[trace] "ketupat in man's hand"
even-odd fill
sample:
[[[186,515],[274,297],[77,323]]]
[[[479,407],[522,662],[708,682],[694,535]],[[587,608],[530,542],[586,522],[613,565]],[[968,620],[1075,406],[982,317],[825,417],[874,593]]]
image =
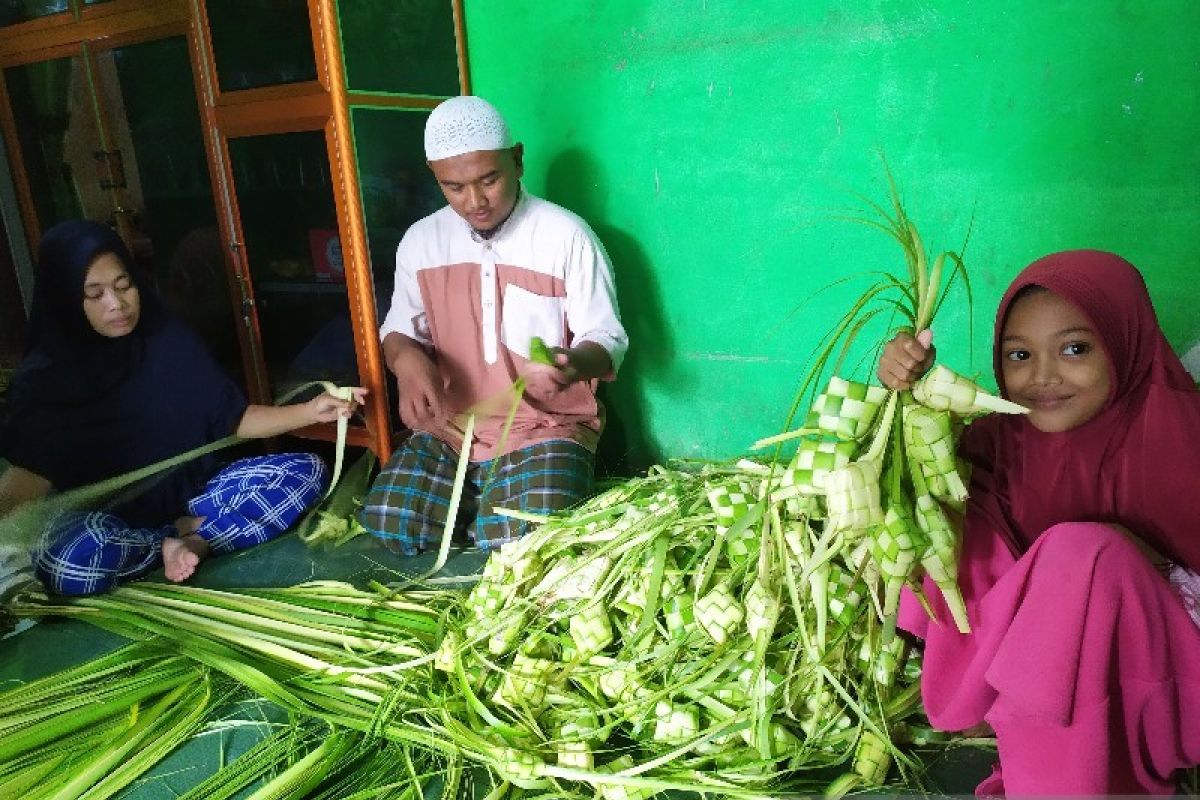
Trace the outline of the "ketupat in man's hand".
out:
[[[546,401],[576,382],[600,378],[611,373],[613,366],[611,358],[605,349],[595,342],[584,341],[571,348],[549,347],[535,337],[541,348],[531,339],[530,360],[521,372],[526,384],[526,393],[534,400]]]
[[[535,363],[551,366],[555,365],[554,354],[541,337],[533,336],[530,342],[530,360]]]

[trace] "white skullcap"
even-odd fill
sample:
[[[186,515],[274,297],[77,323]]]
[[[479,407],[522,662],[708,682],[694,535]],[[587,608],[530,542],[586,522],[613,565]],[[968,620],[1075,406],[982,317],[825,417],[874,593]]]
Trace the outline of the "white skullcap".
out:
[[[504,150],[513,146],[507,124],[497,109],[484,99],[474,96],[457,96],[444,101],[433,110],[426,123],[424,136],[426,159],[433,161],[478,151]]]

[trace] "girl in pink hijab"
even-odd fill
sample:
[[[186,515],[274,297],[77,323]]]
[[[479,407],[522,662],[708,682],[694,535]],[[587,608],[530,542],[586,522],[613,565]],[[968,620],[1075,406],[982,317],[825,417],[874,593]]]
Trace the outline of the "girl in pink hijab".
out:
[[[991,415],[968,426],[960,450],[972,468],[959,577],[972,630],[959,635],[937,590],[927,592],[938,618],[931,622],[910,596],[905,598],[900,624],[924,640],[923,698],[931,723],[944,730],[963,730],[987,723],[995,731],[1000,764],[976,790],[979,795],[1174,793],[1179,770],[1200,763],[1200,631],[1194,604],[1200,569],[1200,393],[1161,332],[1141,274],[1129,262],[1108,252],[1081,250],[1048,255],[1023,270],[1003,296],[996,318],[993,367],[1002,395],[1031,409],[1027,416]],[[904,390],[934,362],[928,332],[916,337],[901,334],[886,346],[878,374],[887,386]]]

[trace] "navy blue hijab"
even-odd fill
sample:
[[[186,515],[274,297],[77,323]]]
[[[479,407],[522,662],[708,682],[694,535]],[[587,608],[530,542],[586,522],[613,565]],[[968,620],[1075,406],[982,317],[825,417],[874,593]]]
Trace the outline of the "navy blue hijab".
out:
[[[11,382],[6,412],[0,426],[0,454],[11,462],[45,478],[60,492],[117,476],[227,436],[236,430],[247,403],[240,389],[224,374],[198,338],[168,311],[155,291],[138,271],[122,240],[108,227],[88,221],[70,221],[52,227],[40,242],[28,351]],[[137,326],[124,337],[104,337],[93,329],[83,310],[83,288],[89,267],[96,258],[109,252],[121,260],[138,290],[141,310]],[[111,510],[135,526],[166,524],[186,513],[186,503],[218,468],[211,456],[195,459],[158,478],[136,496]]]

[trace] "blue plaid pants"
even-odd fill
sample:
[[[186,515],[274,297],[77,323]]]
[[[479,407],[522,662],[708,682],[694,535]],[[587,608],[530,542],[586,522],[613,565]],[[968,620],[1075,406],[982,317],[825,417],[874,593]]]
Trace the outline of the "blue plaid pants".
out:
[[[210,554],[228,553],[266,542],[283,532],[317,501],[326,484],[326,467],[319,457],[304,452],[244,458],[229,465],[210,480],[202,493],[188,502],[188,514],[206,518],[196,533],[207,542]],[[109,590],[121,582],[146,573],[162,564],[161,540],[177,534],[173,524],[154,528],[132,528],[115,515],[102,511],[64,513],[52,523],[38,550],[33,555],[37,574],[50,591],[63,595],[89,595]]]

